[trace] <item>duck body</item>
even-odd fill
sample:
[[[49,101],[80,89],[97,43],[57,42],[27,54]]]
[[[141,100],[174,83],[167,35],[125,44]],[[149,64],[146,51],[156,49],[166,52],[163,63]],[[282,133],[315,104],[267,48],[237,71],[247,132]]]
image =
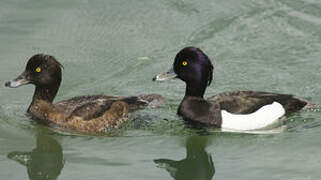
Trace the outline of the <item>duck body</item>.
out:
[[[206,54],[198,48],[192,47],[186,47],[177,54],[174,61],[173,68],[167,72],[154,77],[154,80],[162,81],[173,78],[178,78],[184,81],[186,85],[185,95],[178,108],[177,114],[189,123],[208,127],[215,127],[239,130],[250,130],[261,129],[270,126],[278,121],[283,116],[311,106],[313,105],[306,100],[294,96],[289,94],[282,94],[257,91],[247,91],[225,92],[209,98],[207,100],[203,98],[206,88],[211,84],[213,71],[214,68],[210,60]]]
[[[122,101],[110,101],[111,106],[97,104],[96,102],[91,102],[83,105],[76,108],[72,111],[69,111],[61,106],[54,104],[44,100],[35,100],[28,110],[28,114],[34,119],[43,124],[53,127],[61,129],[65,131],[75,131],[83,133],[102,133],[106,131],[111,128],[118,128],[120,124],[126,121],[129,108],[129,106],[126,102]]]
[[[310,104],[309,101],[296,97],[290,94],[281,94],[268,92],[256,91],[237,91],[233,92],[228,92],[222,93],[212,97],[208,98],[208,101],[214,103],[219,103],[222,109],[226,110],[229,112],[237,114],[248,114],[252,113],[256,111],[263,106],[268,104],[272,104],[273,102],[277,102],[281,104],[285,109],[287,113],[292,113],[298,111],[302,109],[306,106]]]
[[[85,120],[89,120],[103,115],[105,111],[111,108],[113,103],[119,101],[125,102],[128,106],[128,111],[132,111],[146,107],[150,102],[145,99],[145,97],[152,96],[153,100],[157,98],[161,98],[162,97],[155,94],[149,94],[151,95],[125,97],[119,96],[96,95],[80,96],[74,97],[70,99],[61,101],[53,104],[55,108],[63,110],[67,116],[81,116]]]
[[[44,124],[54,127],[58,127],[63,129],[87,133],[99,133],[104,132],[110,128],[116,128],[125,121],[127,120],[128,112],[143,108],[149,106],[150,102],[155,107],[163,105],[165,100],[162,96],[155,94],[151,94],[136,96],[125,97],[117,96],[95,95],[87,96],[80,96],[54,103],[52,103],[58,91],[61,81],[61,69],[62,65],[52,56],[42,54],[38,54],[31,57],[28,62],[24,72],[14,80],[6,82],[5,86],[13,88],[28,84],[35,84],[35,91],[30,105],[27,112],[32,118]]]

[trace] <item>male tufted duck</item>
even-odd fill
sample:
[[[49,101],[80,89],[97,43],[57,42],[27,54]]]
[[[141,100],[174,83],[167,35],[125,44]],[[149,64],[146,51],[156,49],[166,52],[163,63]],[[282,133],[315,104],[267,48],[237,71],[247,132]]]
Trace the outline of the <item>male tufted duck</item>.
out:
[[[184,98],[180,104],[177,112],[179,116],[182,116],[184,120],[193,124],[204,126],[210,126],[233,130],[254,130],[268,127],[278,122],[281,117],[288,113],[295,112],[311,105],[307,100],[301,99],[289,94],[279,94],[266,92],[246,91],[228,92],[222,93],[205,100],[203,97],[207,86],[211,85],[213,70],[213,66],[209,58],[200,48],[190,47],[184,48],[176,55],[173,66],[168,72],[160,74],[154,77],[153,80],[160,81],[171,79],[177,77],[186,83],[186,89]]]
[[[32,117],[40,122],[53,127],[57,127],[65,130],[69,130],[87,133],[100,133],[105,131],[110,128],[117,128],[122,123],[127,120],[128,111],[142,108],[148,106],[158,107],[164,104],[165,100],[161,95],[153,94],[127,97],[109,96],[103,95],[81,96],[66,100],[53,104],[53,101],[58,91],[61,82],[62,74],[61,70],[62,66],[53,56],[41,54],[36,54],[29,59],[25,71],[14,80],[6,82],[5,86],[13,88],[28,84],[35,84],[35,91],[30,105],[27,111]]]

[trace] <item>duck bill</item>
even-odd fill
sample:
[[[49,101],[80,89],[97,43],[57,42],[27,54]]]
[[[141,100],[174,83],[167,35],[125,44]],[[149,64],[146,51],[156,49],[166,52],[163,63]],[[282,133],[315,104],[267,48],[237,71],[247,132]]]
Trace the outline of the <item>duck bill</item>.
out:
[[[177,74],[175,73],[173,68],[171,68],[171,69],[164,73],[159,74],[154,77],[153,80],[154,81],[164,81],[172,79],[177,77]]]
[[[31,82],[26,78],[26,74],[28,73],[24,72],[23,73],[16,78],[16,79],[9,81],[8,80],[5,84],[6,87],[15,88],[16,88],[23,85],[29,84]]]

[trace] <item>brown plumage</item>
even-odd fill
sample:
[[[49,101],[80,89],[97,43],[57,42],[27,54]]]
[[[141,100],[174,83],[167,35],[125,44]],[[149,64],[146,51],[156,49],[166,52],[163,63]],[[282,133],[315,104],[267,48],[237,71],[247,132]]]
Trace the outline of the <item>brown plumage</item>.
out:
[[[112,103],[110,108],[107,110],[101,115],[94,118],[88,119],[86,115],[92,109],[88,109],[82,113],[71,113],[69,116],[63,109],[56,106],[46,101],[42,100],[35,100],[34,104],[30,107],[29,112],[42,123],[54,127],[58,127],[61,129],[76,131],[86,133],[101,133],[110,128],[118,128],[120,124],[127,120],[127,116],[129,108],[128,104],[122,101],[116,101]]]
[[[75,97],[68,100],[64,100],[57,103],[52,103],[58,91],[61,80],[61,65],[53,56],[38,54],[30,58],[27,64],[25,71],[13,81],[6,82],[5,86],[12,87],[18,87],[27,84],[33,84],[36,86],[32,101],[27,112],[35,119],[44,124],[54,127],[58,127],[62,129],[76,131],[86,133],[100,133],[112,128],[118,128],[121,124],[127,120],[128,112],[149,106],[150,107],[156,107],[164,105],[165,100],[162,96],[155,94],[125,97],[100,95],[82,96]]]

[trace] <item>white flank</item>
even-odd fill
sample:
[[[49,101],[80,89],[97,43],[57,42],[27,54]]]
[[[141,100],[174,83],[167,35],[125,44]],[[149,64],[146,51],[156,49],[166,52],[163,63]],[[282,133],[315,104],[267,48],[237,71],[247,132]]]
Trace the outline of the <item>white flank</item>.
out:
[[[222,110],[222,123],[221,128],[223,129],[238,130],[242,131],[251,130],[256,130],[265,128],[270,126],[276,123],[278,123],[280,118],[285,115],[285,110],[281,104],[277,102],[273,102],[272,104],[268,105],[266,105],[257,110],[257,111],[250,114],[233,114],[228,112],[224,110]]]

